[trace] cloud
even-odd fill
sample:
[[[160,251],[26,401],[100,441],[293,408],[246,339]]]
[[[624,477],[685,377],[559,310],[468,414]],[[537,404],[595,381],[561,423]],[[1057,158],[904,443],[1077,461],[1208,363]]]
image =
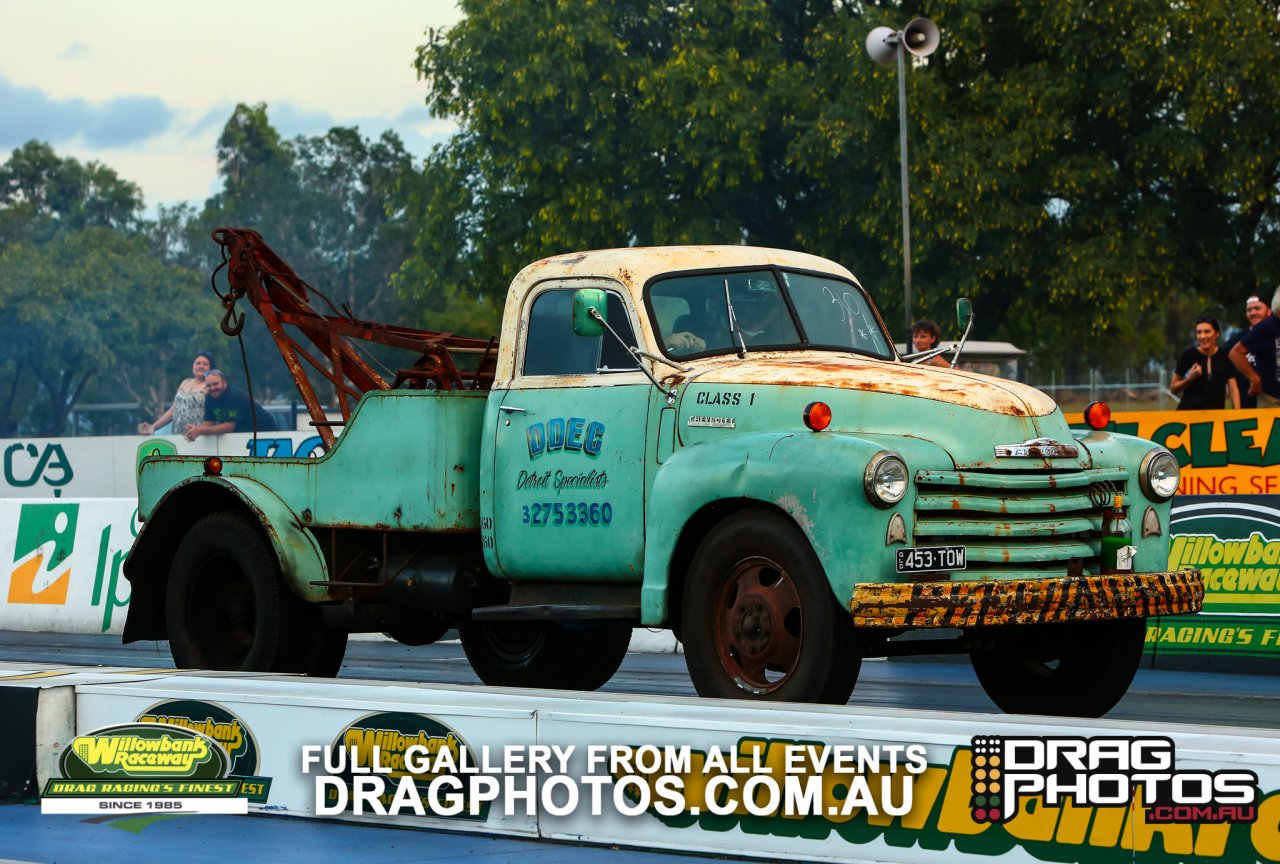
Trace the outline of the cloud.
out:
[[[322,135],[337,125],[349,126],[355,124],[348,122],[339,122],[329,113],[325,111],[298,108],[287,102],[268,104],[268,117],[272,125],[287,139],[301,135],[310,136]]]
[[[74,60],[87,56],[91,53],[91,49],[87,44],[77,41],[73,41],[67,47],[58,57],[62,60]]]
[[[93,147],[109,148],[135,144],[166,132],[177,113],[162,100],[147,96],[122,96],[96,104],[80,98],[56,99],[38,88],[17,86],[0,74],[0,103],[6,107],[0,114],[0,148],[11,149],[33,138],[55,144],[83,143]]]
[[[336,117],[328,111],[304,108],[286,101],[267,103],[268,120],[284,140],[300,136],[311,137],[323,136],[334,127],[355,127],[366,139],[376,139],[385,131],[394,131],[401,139],[407,151],[416,157],[425,157],[435,144],[443,142],[456,131],[456,123],[432,118],[419,100],[411,103],[394,116],[356,116]],[[234,104],[222,103],[209,110],[190,126],[183,129],[181,133],[191,137],[202,137],[213,130],[220,130],[233,113]]]

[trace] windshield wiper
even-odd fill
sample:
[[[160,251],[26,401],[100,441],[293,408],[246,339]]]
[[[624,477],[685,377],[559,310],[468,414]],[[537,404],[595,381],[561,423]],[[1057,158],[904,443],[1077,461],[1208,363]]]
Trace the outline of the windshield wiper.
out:
[[[730,291],[727,277],[724,281],[725,298],[731,337],[736,337],[740,350],[738,355],[740,359],[745,359],[746,355],[746,347],[744,339],[741,332],[737,326],[736,316],[734,310],[730,297]]]

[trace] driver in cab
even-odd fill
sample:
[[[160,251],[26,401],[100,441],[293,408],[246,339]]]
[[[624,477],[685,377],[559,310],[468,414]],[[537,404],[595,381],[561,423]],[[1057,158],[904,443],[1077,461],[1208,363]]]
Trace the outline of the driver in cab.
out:
[[[733,311],[737,326],[737,334],[730,333],[727,321],[727,310],[722,302],[714,313],[710,310],[716,306],[716,300],[710,299],[706,302],[707,310],[701,315],[685,314],[675,321],[674,331],[666,340],[667,346],[674,352],[688,354],[706,350],[739,348],[736,335],[740,334],[746,345],[772,345],[798,342],[798,335],[792,322],[784,299],[775,287],[760,284],[753,281],[743,290],[731,292]]]

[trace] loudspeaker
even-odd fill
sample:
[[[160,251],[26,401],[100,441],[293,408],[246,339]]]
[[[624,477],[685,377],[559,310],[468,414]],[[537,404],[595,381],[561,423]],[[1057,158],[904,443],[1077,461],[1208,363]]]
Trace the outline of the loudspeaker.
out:
[[[903,30],[901,39],[903,44],[909,52],[916,56],[925,57],[933,53],[939,45],[940,35],[937,26],[927,18],[920,17],[912,20]]]
[[[865,45],[868,53],[875,62],[881,65],[891,65],[896,61],[898,46],[898,34],[890,27],[877,27],[868,34]]]

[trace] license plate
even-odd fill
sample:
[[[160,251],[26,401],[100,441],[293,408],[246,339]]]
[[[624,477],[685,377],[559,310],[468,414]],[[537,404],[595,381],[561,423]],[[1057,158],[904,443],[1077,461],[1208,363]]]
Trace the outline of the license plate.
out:
[[[898,573],[943,572],[967,569],[966,546],[941,546],[931,547],[901,548],[896,550],[896,567]]]

